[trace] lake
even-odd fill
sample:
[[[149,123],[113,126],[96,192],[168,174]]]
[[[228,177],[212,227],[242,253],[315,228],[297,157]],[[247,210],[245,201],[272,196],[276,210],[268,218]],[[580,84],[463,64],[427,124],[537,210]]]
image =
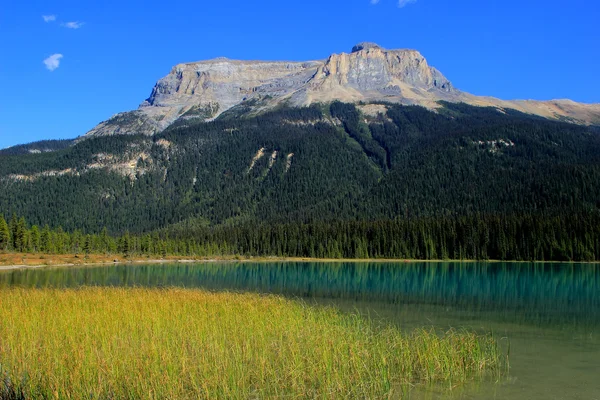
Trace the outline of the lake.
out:
[[[250,291],[279,294],[318,304],[334,305],[346,311],[359,312],[384,323],[391,323],[408,330],[425,326],[446,330],[452,328],[494,333],[503,348],[510,352],[510,372],[500,382],[486,382],[457,389],[449,393],[431,388],[412,391],[411,399],[600,399],[600,264],[514,263],[463,263],[453,262],[431,263],[355,263],[277,262],[257,263],[211,262],[187,264],[134,264],[107,266],[11,270],[0,272],[0,289],[16,285],[30,287],[77,287],[82,285],[167,287],[174,286],[215,290]]]

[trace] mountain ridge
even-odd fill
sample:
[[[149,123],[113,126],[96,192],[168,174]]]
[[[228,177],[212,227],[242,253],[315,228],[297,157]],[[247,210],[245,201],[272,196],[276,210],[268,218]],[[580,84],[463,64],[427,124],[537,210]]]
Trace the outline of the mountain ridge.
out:
[[[526,100],[503,100],[487,96],[476,96],[459,90],[438,70],[430,65],[420,52],[410,49],[387,50],[374,43],[365,42],[355,45],[350,53],[335,53],[323,60],[303,61],[276,61],[234,60],[223,57],[207,60],[176,64],[166,76],[158,80],[148,98],[142,102],[137,110],[120,113],[99,124],[87,133],[85,137],[119,134],[158,134],[181,118],[208,121],[217,118],[226,111],[243,104],[249,104],[255,113],[269,110],[281,105],[299,106],[336,101],[354,103],[387,102],[405,105],[420,105],[432,110],[439,108],[441,101],[516,110],[530,114],[585,125],[600,124],[600,104],[579,103],[566,99],[544,101]]]

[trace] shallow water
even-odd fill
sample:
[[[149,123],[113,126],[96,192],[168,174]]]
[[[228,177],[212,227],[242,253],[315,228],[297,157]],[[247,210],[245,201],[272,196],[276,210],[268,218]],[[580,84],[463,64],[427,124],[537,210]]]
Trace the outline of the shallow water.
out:
[[[83,285],[200,287],[211,290],[255,291],[297,297],[323,304],[332,304],[344,310],[355,310],[406,329],[427,326],[443,329],[462,328],[494,333],[504,347],[510,343],[510,373],[499,382],[486,382],[452,391],[412,391],[410,398],[420,399],[600,399],[600,264],[445,263],[219,263],[151,265],[117,265],[108,267],[54,268],[35,270],[17,270],[0,272],[0,289],[15,285],[31,287],[75,287]]]

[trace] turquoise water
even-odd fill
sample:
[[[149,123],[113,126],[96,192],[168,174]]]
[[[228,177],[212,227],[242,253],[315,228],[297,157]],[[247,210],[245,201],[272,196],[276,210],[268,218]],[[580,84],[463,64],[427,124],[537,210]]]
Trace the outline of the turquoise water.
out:
[[[462,328],[494,333],[506,350],[510,342],[510,373],[499,382],[488,382],[448,392],[430,389],[411,392],[411,398],[488,399],[600,399],[600,264],[441,263],[232,263],[117,265],[108,267],[54,268],[5,271],[0,273],[0,289],[15,285],[31,287],[75,287],[83,285],[164,287],[169,286],[199,287],[211,290],[250,291],[280,294],[322,304],[332,304],[344,310],[357,311],[408,330],[416,327],[431,326],[441,329]]]

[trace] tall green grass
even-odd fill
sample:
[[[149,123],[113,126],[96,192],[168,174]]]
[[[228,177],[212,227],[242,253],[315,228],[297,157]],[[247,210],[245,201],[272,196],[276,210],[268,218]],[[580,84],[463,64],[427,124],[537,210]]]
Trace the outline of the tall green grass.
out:
[[[401,393],[412,385],[436,383],[452,386],[500,372],[501,357],[494,338],[465,332],[449,332],[443,335],[425,329],[407,335],[392,327],[382,327],[357,315],[347,315],[333,308],[313,307],[277,296],[251,294],[213,293],[200,290],[92,288],[60,290],[11,288],[0,290],[0,397],[22,394],[26,398],[123,398],[136,399],[219,398],[236,399],[286,397],[299,398],[379,398]]]

